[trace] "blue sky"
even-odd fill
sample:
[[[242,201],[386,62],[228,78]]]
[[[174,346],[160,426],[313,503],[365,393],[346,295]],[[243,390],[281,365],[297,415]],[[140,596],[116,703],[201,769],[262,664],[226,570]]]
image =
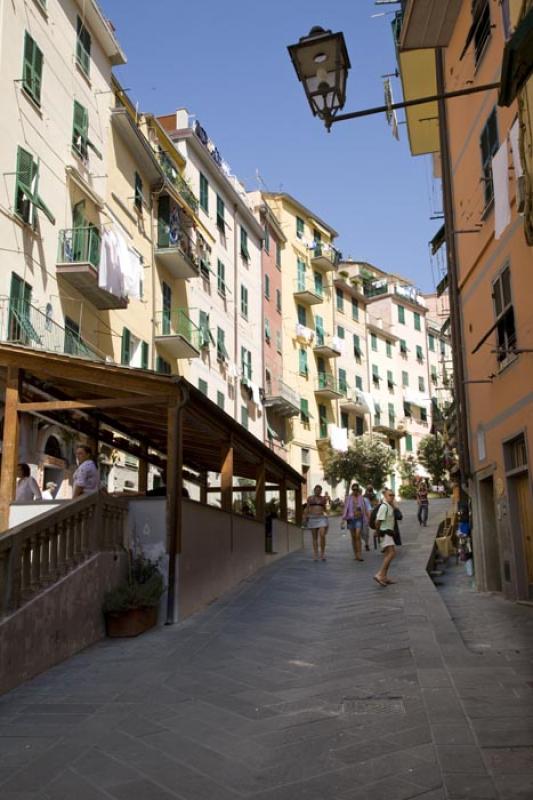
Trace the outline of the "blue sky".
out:
[[[389,16],[374,18],[370,16],[386,9],[375,6],[373,0],[242,0],[191,2],[180,0],[100,0],[105,14],[111,19],[130,63],[117,69],[117,76],[141,110],[163,115],[184,106],[197,117],[233,170],[249,189],[260,188],[256,179],[257,170],[269,191],[283,190],[292,194],[340,232],[338,243],[344,255],[367,261],[410,278],[424,291],[433,291],[434,284],[427,244],[441,224],[428,218],[439,206],[438,196],[432,189],[428,157],[410,157],[405,126],[400,125],[400,142],[394,140],[383,115],[338,123],[328,135],[322,123],[312,116],[285,49],[308,32],[313,25],[344,31],[352,66],[348,80],[346,111],[383,104],[382,74],[394,71],[396,65]],[[400,98],[400,81],[392,81],[396,99]]]

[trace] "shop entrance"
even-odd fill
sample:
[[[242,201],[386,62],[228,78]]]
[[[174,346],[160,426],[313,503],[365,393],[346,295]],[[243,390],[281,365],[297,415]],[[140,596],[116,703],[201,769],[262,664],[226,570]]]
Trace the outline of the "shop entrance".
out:
[[[494,481],[492,476],[479,481],[479,493],[483,538],[483,544],[485,567],[485,590],[490,591],[501,592],[502,586],[500,550],[495,514],[494,491]]]

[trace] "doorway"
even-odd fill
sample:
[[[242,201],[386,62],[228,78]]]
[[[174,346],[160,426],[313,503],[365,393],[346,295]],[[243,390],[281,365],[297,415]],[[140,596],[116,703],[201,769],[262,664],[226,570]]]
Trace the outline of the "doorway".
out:
[[[479,494],[481,527],[483,538],[483,543],[485,582],[486,591],[502,592],[502,586],[500,547],[496,522],[494,495],[494,478],[490,476],[479,481]]]
[[[533,512],[531,504],[531,494],[529,484],[529,475],[525,473],[511,480],[514,485],[517,515],[521,533],[525,555],[525,564],[527,575],[528,592],[529,598],[533,598]]]

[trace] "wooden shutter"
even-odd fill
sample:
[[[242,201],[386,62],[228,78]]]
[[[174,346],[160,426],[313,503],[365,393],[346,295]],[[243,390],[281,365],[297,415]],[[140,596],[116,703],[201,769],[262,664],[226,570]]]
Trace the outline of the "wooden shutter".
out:
[[[148,369],[149,353],[149,347],[148,342],[142,341],[141,346],[141,367],[144,369]]]
[[[160,195],[158,202],[158,247],[163,248],[169,247],[170,237],[170,199],[168,195]]]
[[[121,365],[129,365],[130,361],[131,353],[131,334],[129,330],[124,327],[122,335],[121,352]]]

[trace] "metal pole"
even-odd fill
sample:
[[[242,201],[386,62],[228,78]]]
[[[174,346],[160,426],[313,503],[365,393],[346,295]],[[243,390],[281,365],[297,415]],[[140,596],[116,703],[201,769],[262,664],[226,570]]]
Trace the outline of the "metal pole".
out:
[[[442,48],[437,48],[435,53],[437,89],[439,93],[439,133],[442,168],[442,184],[445,221],[445,235],[449,284],[450,312],[452,339],[452,351],[454,371],[455,401],[458,437],[457,441],[461,476],[461,483],[469,478],[470,470],[470,463],[467,418],[467,414],[461,316],[458,283],[458,261],[455,237],[455,226],[453,196],[453,188],[446,99],[455,93],[445,94],[444,54]],[[478,87],[479,91],[496,87],[493,85],[489,87]]]

